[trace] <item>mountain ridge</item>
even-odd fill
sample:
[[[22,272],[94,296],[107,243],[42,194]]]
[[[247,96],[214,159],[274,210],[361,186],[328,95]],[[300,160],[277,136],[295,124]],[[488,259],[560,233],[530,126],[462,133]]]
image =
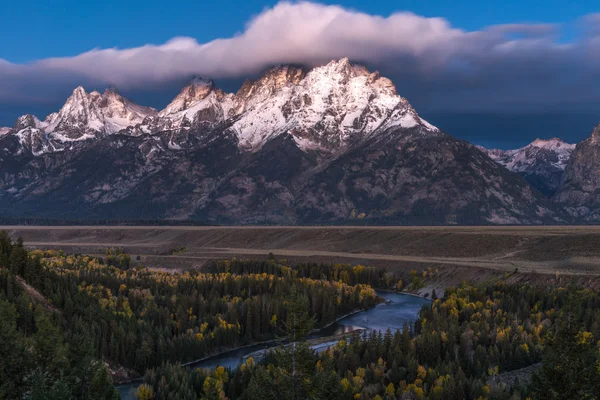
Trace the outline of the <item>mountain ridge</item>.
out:
[[[371,73],[364,67],[351,64],[347,57],[307,71],[302,68],[287,66],[274,67],[255,81],[246,81],[237,93],[226,93],[216,87],[213,81],[197,77],[191,80],[163,110],[158,111],[150,107],[140,106],[122,96],[114,89],[108,89],[102,94],[96,91],[88,93],[80,86],[76,88],[60,110],[47,116],[43,121],[37,120],[15,126],[13,130],[38,129],[33,134],[46,133],[48,142],[58,142],[59,146],[48,146],[35,152],[63,150],[66,142],[96,139],[103,136],[117,133],[137,135],[202,127],[207,128],[215,124],[231,122],[231,129],[236,133],[243,148],[252,151],[260,147],[273,136],[290,130],[298,143],[318,148],[324,143],[318,138],[319,130],[339,129],[341,134],[333,145],[344,144],[349,136],[361,130],[372,132],[376,129],[399,124],[410,127],[418,124],[431,131],[437,131],[435,127],[419,117],[407,100],[397,95],[395,87],[389,79],[381,77],[377,72]]]
[[[577,144],[569,161],[562,181],[555,196],[555,200],[566,207],[567,211],[574,217],[582,220],[588,223],[599,223],[600,217],[600,124],[592,130],[591,134],[588,138]]]
[[[526,146],[512,150],[488,149],[479,146],[489,157],[512,172],[518,173],[524,177],[532,186],[548,197],[554,195],[561,182],[568,162],[571,155],[575,148],[575,145],[567,143],[556,137],[549,139],[536,139]]]
[[[111,88],[101,94],[76,88],[61,110],[41,121],[32,116],[22,116],[12,130],[0,138],[0,209],[8,216],[30,215],[72,217],[159,219],[192,219],[217,223],[248,224],[268,223],[283,224],[328,223],[478,224],[563,223],[570,217],[558,206],[531,188],[522,177],[507,170],[469,143],[455,139],[421,118],[390,80],[344,58],[310,70],[292,66],[275,66],[255,81],[247,80],[235,94],[222,92],[211,81],[195,77],[162,111],[136,105]]]

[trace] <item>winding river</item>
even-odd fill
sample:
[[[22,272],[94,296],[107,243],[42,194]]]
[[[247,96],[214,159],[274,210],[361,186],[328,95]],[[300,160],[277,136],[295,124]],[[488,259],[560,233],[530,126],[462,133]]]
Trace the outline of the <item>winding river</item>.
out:
[[[381,291],[376,291],[379,296],[386,299],[386,303],[380,304],[373,308],[347,316],[329,326],[310,336],[310,338],[319,338],[337,335],[350,332],[359,329],[380,330],[384,331],[389,328],[393,331],[401,329],[405,323],[410,323],[414,321],[423,305],[431,303],[430,301],[419,297],[403,294]],[[275,346],[276,342],[249,346],[226,352],[188,365],[193,368],[207,368],[211,369],[221,366],[236,368],[244,358],[249,354]],[[141,382],[138,381],[117,386],[123,400],[135,400],[134,393]],[[316,346],[317,348],[330,346],[334,341]]]

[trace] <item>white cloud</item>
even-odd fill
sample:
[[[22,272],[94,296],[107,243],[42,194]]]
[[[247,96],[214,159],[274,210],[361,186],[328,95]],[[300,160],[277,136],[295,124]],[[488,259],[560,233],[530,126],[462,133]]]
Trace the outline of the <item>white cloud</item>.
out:
[[[478,103],[493,96],[504,101],[524,96],[518,91],[532,90],[531,99],[543,99],[551,90],[580,88],[576,85],[564,87],[561,77],[567,72],[595,78],[598,62],[595,38],[591,35],[584,36],[577,42],[565,44],[558,41],[560,27],[549,24],[511,24],[494,26],[478,31],[466,31],[453,27],[443,18],[427,18],[407,12],[401,12],[385,17],[353,11],[340,7],[306,2],[296,3],[282,2],[251,20],[243,33],[230,38],[218,39],[202,44],[193,38],[177,37],[163,44],[124,49],[94,49],[74,57],[50,58],[27,64],[13,64],[0,60],[0,100],[29,99],[53,95],[64,85],[91,84],[108,84],[127,89],[162,83],[193,75],[215,78],[230,78],[254,74],[270,65],[285,63],[315,65],[346,56],[357,62],[363,62],[391,76],[399,86],[410,90],[418,85],[431,97],[431,101],[444,103],[443,96],[460,96],[467,101]],[[584,20],[589,32],[595,32],[600,20],[599,16],[590,16]]]

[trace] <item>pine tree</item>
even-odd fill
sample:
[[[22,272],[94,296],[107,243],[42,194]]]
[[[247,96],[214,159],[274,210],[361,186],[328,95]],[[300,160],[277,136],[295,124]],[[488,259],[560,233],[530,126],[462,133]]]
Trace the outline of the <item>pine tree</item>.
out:
[[[0,399],[21,399],[26,389],[26,384],[25,380],[28,374],[29,368],[29,358],[27,350],[17,330],[17,313],[15,307],[6,301],[0,299]]]
[[[112,384],[112,380],[105,365],[102,363],[97,366],[91,382],[89,394],[89,400],[117,400],[121,398],[117,390]]]
[[[548,344],[540,372],[533,377],[532,388],[535,399],[546,399],[550,400],[567,399],[600,399],[600,357],[594,337],[590,332],[583,330],[577,318],[582,306],[579,300],[574,300],[564,308],[558,328]]]
[[[28,260],[27,250],[24,248],[22,238],[19,238],[16,243],[12,247],[9,260],[10,268],[11,272],[16,275],[24,275]]]

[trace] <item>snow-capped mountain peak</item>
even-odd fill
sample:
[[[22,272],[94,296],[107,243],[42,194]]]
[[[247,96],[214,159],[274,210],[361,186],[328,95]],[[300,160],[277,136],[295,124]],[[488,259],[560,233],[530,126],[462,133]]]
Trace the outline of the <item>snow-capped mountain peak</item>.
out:
[[[131,126],[142,122],[145,118],[156,114],[156,109],[140,106],[123,97],[114,88],[110,88],[101,93],[94,91],[88,93],[80,86],[75,89],[59,112],[48,116],[43,125],[45,132],[60,141],[76,141],[92,139],[98,135],[111,134]]]
[[[564,142],[558,138],[546,139],[537,139],[528,145],[520,149],[514,150],[512,158],[507,165],[509,169],[516,171],[525,170],[538,162],[543,161],[547,162],[557,169],[564,170],[576,145]]]
[[[490,156],[496,161],[505,166],[512,171],[521,172],[542,161],[546,162],[557,169],[564,170],[571,154],[576,145],[567,143],[558,138],[542,139],[538,138],[531,143],[519,149],[502,151],[503,150],[490,150]]]
[[[195,130],[207,131],[221,125],[237,137],[240,148],[254,152],[271,139],[283,134],[289,134],[302,150],[316,149],[332,152],[385,132],[397,132],[409,129],[423,133],[440,131],[420,118],[408,101],[397,94],[394,84],[388,79],[359,65],[354,65],[346,57],[309,70],[289,65],[282,65],[271,68],[255,81],[248,80],[236,94],[227,94],[216,88],[213,81],[202,78],[193,78],[166,108],[159,112],[154,109],[140,106],[120,95],[116,89],[108,88],[102,93],[95,91],[88,93],[80,86],[75,89],[59,111],[50,115],[42,122],[27,122],[31,126],[44,131],[44,140],[58,142],[61,148],[68,148],[66,143],[96,139],[119,132],[135,136],[157,133],[173,134]]]
[[[235,95],[234,103],[231,111],[232,115],[238,115],[253,107],[255,105],[267,101],[285,88],[290,88],[299,84],[306,75],[305,69],[288,65],[280,65],[271,68],[267,71],[257,80],[246,80],[240,89]]]
[[[159,116],[166,116],[183,111],[192,107],[197,103],[205,99],[215,88],[214,81],[196,77],[191,80],[165,109],[160,112]]]
[[[551,194],[555,191],[559,184],[570,157],[576,146],[565,142],[558,138],[544,139],[538,138],[529,144],[521,148],[513,150],[503,150],[495,149],[489,150],[481,148],[491,158],[511,171],[519,173],[523,175],[536,187],[544,193]]]
[[[198,127],[208,124],[209,125],[224,121],[228,116],[229,112],[232,107],[234,95],[225,93],[215,87],[214,81],[201,78],[195,78],[188,83],[168,106],[158,113],[158,119],[153,119],[141,127],[142,132],[159,131],[171,131],[179,129],[188,130],[193,126]]]
[[[528,146],[546,149],[549,150],[556,150],[563,149],[567,151],[572,150],[575,146],[575,145],[567,143],[559,138],[555,137],[550,139],[543,139],[537,138]]]
[[[17,131],[27,128],[27,127],[38,128],[42,127],[42,122],[32,114],[27,114],[18,118],[14,126],[14,130]]]
[[[368,223],[521,223],[561,222],[564,214],[516,175],[499,166],[468,143],[447,136],[421,118],[404,97],[400,97],[391,81],[344,58],[310,70],[289,66],[276,66],[255,80],[247,82],[236,94],[226,94],[204,79],[193,79],[162,112],[136,105],[111,88],[100,92],[77,87],[61,109],[41,122],[32,116],[22,116],[8,134],[0,138],[0,206],[11,215],[99,218],[200,219],[216,223],[336,223],[361,219]],[[530,148],[541,154],[550,154],[541,142]]]
[[[352,65],[346,57],[338,61],[334,61],[305,73],[301,69],[290,67],[272,70],[262,79],[253,85],[246,84],[242,96],[252,99],[233,126],[241,144],[245,149],[256,150],[271,138],[285,132],[290,133],[302,149],[335,149],[366,138],[380,131],[394,127],[405,128],[413,128],[419,126],[428,131],[438,131],[437,129],[419,118],[407,101],[396,94],[396,89],[389,79],[381,78],[378,73],[370,73],[365,67]]]

